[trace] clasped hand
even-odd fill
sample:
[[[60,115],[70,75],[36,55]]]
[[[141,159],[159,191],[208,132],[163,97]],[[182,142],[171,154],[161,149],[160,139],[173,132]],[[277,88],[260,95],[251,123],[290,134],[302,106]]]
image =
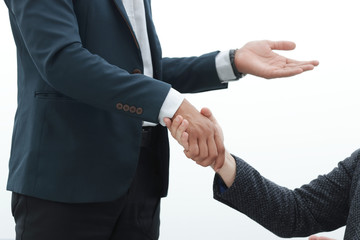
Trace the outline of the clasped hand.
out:
[[[225,151],[222,134],[215,124],[209,119],[198,111],[185,99],[174,116],[173,121],[166,117],[164,120],[172,135],[178,142],[184,146],[184,152],[187,157],[193,159],[198,164],[205,167],[212,165],[216,171],[223,166],[225,155]],[[182,125],[186,138],[183,144],[180,140],[179,131],[176,131],[179,125]]]

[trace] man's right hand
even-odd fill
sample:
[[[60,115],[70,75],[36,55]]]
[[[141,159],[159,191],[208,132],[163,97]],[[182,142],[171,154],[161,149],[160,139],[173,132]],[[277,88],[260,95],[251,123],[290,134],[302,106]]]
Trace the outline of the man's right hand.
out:
[[[190,123],[179,114],[172,122],[169,118],[164,119],[164,120],[173,137],[185,148],[184,152],[186,152],[189,147],[188,140],[189,135],[186,131]],[[234,183],[236,175],[236,163],[234,157],[227,151],[225,151],[225,160],[223,165],[220,169],[216,169],[217,172],[221,177],[228,188]],[[204,108],[201,110],[201,114],[206,117],[214,124],[218,131],[220,135],[219,135],[222,142],[224,141],[224,138],[222,130],[220,126],[210,110],[208,108]],[[213,164],[211,167],[215,169]]]
[[[225,157],[225,150],[221,135],[218,129],[213,122],[206,117],[201,114],[198,110],[185,99],[175,114],[172,119],[175,120],[178,115],[182,116],[182,117],[188,121],[188,124],[186,132],[188,133],[188,140],[189,146],[184,152],[187,157],[193,159],[198,164],[202,166],[208,166],[213,165],[215,170],[220,169],[223,165]],[[164,121],[171,129],[171,122]]]

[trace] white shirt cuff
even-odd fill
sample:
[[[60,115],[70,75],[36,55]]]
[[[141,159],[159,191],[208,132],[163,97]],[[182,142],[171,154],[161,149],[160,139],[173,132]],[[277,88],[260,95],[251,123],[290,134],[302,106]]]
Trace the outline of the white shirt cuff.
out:
[[[225,82],[232,81],[237,80],[237,79],[233,71],[230,60],[229,51],[222,51],[220,52],[219,52],[215,59],[216,68],[218,75],[219,78],[222,83],[227,83]]]
[[[173,88],[171,88],[160,110],[159,117],[159,121],[161,125],[166,126],[163,120],[164,117],[172,118],[182,103],[184,99],[184,96]]]

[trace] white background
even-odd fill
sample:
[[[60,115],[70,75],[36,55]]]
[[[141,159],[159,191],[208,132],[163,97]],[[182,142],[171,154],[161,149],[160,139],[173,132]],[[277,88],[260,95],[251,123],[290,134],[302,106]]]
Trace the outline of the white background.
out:
[[[297,47],[294,51],[280,53],[291,58],[302,60],[318,59],[321,63],[315,70],[292,78],[267,80],[249,76],[235,83],[231,83],[228,90],[185,96],[199,109],[204,106],[210,107],[223,127],[227,149],[246,160],[268,178],[279,184],[292,189],[308,182],[319,175],[330,171],[341,161],[359,147],[360,134],[359,91],[359,78],[358,74],[360,47],[360,38],[357,31],[360,20],[357,0],[327,1],[250,0],[246,1],[228,0],[221,1],[207,0],[196,0],[168,1],[152,0],[154,19],[162,45],[164,56],[185,56],[198,55],[215,50],[226,50],[232,48],[239,48],[249,41],[266,39],[273,40],[291,40],[297,42]],[[172,140],[171,145],[171,168],[169,196],[163,200],[162,209],[161,240],[265,239],[280,239],[245,216],[212,199],[212,186],[213,172],[209,169],[200,167],[184,157],[180,147]],[[0,8],[0,80],[2,84],[0,100],[0,238],[14,238],[14,225],[10,210],[10,193],[5,191],[8,169],[8,162],[13,122],[16,106],[16,69],[15,48],[12,37],[5,5],[1,3]],[[337,231],[320,234],[338,239],[343,239],[344,227]]]

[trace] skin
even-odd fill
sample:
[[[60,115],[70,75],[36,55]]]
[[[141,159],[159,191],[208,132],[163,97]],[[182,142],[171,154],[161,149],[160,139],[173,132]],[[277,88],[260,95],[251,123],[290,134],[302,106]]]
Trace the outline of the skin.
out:
[[[189,152],[189,135],[186,131],[189,126],[189,121],[181,116],[177,116],[172,122],[169,118],[163,118],[166,125],[170,131],[171,135],[178,141],[178,143],[184,147],[184,153]],[[222,167],[217,170],[214,165],[210,165],[222,178],[227,187],[231,186],[235,179],[236,171],[236,167],[235,160],[227,150],[225,150],[225,156],[224,163]],[[222,130],[220,126],[211,112],[208,108],[204,108],[200,111],[202,115],[210,120],[214,125],[219,133],[219,137],[222,142],[224,142],[224,136]],[[196,160],[195,162],[199,164]]]
[[[238,71],[246,74],[250,74],[267,79],[289,77],[314,69],[320,63],[317,61],[300,61],[289,59],[274,52],[273,50],[292,50],[296,47],[295,43],[287,41],[272,41],[265,40],[249,42],[235,52],[234,62]],[[189,158],[193,159],[196,163],[202,166],[212,166],[217,172],[224,165],[227,155],[218,127],[201,113],[185,99],[182,103],[172,119],[173,121],[178,115],[188,120],[188,126],[186,131],[188,134],[188,146],[185,151],[185,155]]]
[[[225,156],[225,148],[218,129],[209,119],[196,110],[197,109],[193,106],[185,99],[180,107],[175,114],[174,120],[179,116],[187,119],[187,132],[189,133],[188,138],[189,145],[185,153],[187,157],[193,159],[197,163],[202,166],[206,166],[213,165],[216,170],[222,167],[224,162]]]
[[[319,236],[311,236],[310,235],[309,240],[336,240],[334,239],[325,237]]]
[[[291,50],[295,49],[296,45],[294,42],[286,41],[270,41],[265,40],[261,41],[255,41],[247,43],[240,49],[236,51],[235,58],[235,65],[239,72],[250,74],[267,79],[287,77],[293,76],[312,69],[320,63],[317,61],[301,61],[293,60],[277,54],[272,50]]]

